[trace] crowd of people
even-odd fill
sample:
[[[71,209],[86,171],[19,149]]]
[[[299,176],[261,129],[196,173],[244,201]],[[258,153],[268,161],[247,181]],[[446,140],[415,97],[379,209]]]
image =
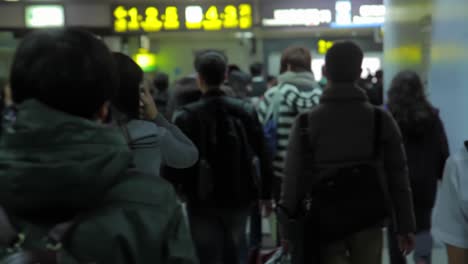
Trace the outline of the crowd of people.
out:
[[[0,263],[114,263],[233,264],[262,263],[262,217],[275,214],[279,221],[278,250],[271,256],[274,263],[361,264],[382,263],[384,228],[388,229],[391,264],[406,263],[406,257],[413,251],[416,264],[430,264],[434,237],[447,244],[449,264],[466,264],[468,260],[468,231],[465,183],[468,170],[468,145],[449,158],[448,142],[438,110],[429,102],[421,78],[413,71],[404,71],[395,76],[389,89],[387,103],[383,103],[383,73],[378,71],[373,82],[376,88],[363,87],[361,77],[364,52],[352,41],[337,42],[327,53],[323,70],[326,80],[316,81],[311,70],[311,53],[306,47],[292,46],[283,51],[280,74],[277,78],[265,75],[262,63],[253,63],[247,73],[229,62],[224,54],[210,49],[197,54],[194,63],[195,74],[176,81],[171,89],[168,74],[157,73],[153,81],[147,81],[141,68],[126,54],[110,52],[101,40],[84,30],[39,30],[26,36],[17,49],[4,93],[5,104],[0,141]]]

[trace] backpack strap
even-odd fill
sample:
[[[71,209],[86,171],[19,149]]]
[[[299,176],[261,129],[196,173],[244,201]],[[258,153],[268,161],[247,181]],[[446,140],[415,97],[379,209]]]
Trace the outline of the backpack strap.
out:
[[[381,142],[382,136],[382,117],[383,113],[382,112],[378,107],[374,107],[373,113],[374,119],[373,124],[374,122],[373,137],[374,141],[373,142],[373,159],[377,159],[381,158],[382,154]]]

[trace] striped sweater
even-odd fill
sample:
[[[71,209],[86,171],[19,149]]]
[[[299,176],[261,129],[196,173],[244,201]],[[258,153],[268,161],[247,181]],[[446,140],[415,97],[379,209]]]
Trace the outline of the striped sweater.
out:
[[[315,80],[313,74],[309,72],[298,73],[288,72],[278,77],[280,85],[272,88],[266,92],[264,98],[260,103],[258,109],[259,120],[264,124],[267,122],[266,117],[269,106],[274,99],[276,92],[282,93],[278,115],[278,125],[277,136],[278,142],[276,155],[273,162],[275,176],[280,177],[284,177],[283,169],[284,170],[290,131],[291,131],[294,122],[299,113],[311,110],[314,107],[319,104],[319,100],[322,94],[322,92]]]

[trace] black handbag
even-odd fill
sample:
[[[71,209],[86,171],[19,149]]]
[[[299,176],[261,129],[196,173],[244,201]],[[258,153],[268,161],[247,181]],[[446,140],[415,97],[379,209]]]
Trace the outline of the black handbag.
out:
[[[329,243],[344,239],[351,235],[369,228],[375,227],[382,223],[391,216],[391,202],[385,175],[380,146],[381,138],[382,111],[375,107],[374,114],[373,157],[369,160],[364,161],[323,164],[314,164],[311,169],[305,171],[303,176],[306,189],[305,196],[300,199],[299,211],[302,216],[303,236],[307,238],[312,238],[323,243]]]

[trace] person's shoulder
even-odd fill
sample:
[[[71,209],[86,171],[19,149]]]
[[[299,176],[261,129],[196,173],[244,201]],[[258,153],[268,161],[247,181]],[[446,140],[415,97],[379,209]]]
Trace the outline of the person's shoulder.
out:
[[[156,138],[162,135],[166,132],[166,128],[158,126],[156,123],[150,121],[142,120],[131,120],[127,125],[131,139],[131,140],[136,142],[139,141],[144,140],[145,142],[149,140],[151,141],[155,141],[155,137]]]

